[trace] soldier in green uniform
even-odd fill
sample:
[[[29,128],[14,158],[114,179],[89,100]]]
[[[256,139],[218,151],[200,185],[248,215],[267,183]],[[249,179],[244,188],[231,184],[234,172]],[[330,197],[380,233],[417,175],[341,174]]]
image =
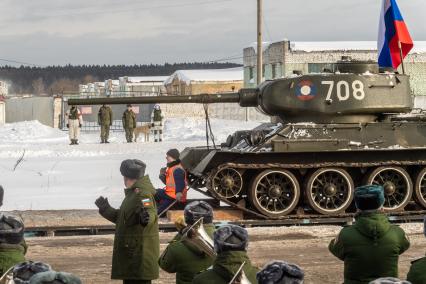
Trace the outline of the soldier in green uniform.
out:
[[[155,190],[148,176],[144,174],[146,166],[141,160],[126,160],[121,163],[120,171],[124,179],[124,183],[126,187],[124,191],[125,197],[119,209],[115,209],[110,206],[107,198],[99,197],[95,203],[99,209],[100,214],[108,220],[116,224],[112,262],[112,266],[111,279],[122,279],[124,284],[138,284],[151,283],[151,280],[159,278],[159,267],[157,262],[159,257],[159,236],[158,219],[154,197]]]
[[[204,228],[207,234],[212,238],[215,228],[213,224],[213,210],[209,204],[203,201],[195,201],[185,206],[184,213],[185,223],[188,225],[182,231],[175,236],[163,253],[159,260],[159,264],[162,269],[170,273],[176,273],[176,284],[186,284],[191,283],[195,275],[211,266],[214,259],[207,254],[207,253],[191,243],[181,238],[191,226],[201,218],[202,218]]]
[[[98,115],[98,123],[101,127],[101,143],[109,143],[108,140],[109,136],[110,126],[112,125],[113,117],[112,111],[111,107],[108,106],[104,104],[99,110]]]
[[[303,284],[304,280],[304,273],[302,269],[297,265],[288,263],[284,261],[273,261],[265,265],[265,266],[261,271],[257,273],[257,280],[259,284]]]
[[[228,284],[237,273],[239,269],[244,263],[243,270],[245,275],[249,281],[253,284],[257,283],[256,276],[258,269],[253,266],[252,265],[246,251],[248,244],[248,235],[245,229],[236,225],[224,225],[216,230],[214,233],[214,247],[217,255],[212,268],[198,274],[194,279],[192,283],[195,284]]]
[[[127,142],[129,143],[133,142],[134,129],[136,128],[136,114],[133,112],[131,104],[128,104],[127,107],[126,111],[124,111],[122,119],[123,127],[124,128]]]
[[[344,262],[344,284],[356,284],[367,283],[381,277],[393,277],[398,278],[398,256],[408,249],[410,244],[403,230],[399,227],[391,224],[382,209],[384,202],[384,190],[382,186],[374,185],[369,185],[356,188],[354,196],[355,202],[358,212],[356,216],[354,225],[343,228],[337,237],[329,243],[329,249],[331,253]]]
[[[7,272],[10,268],[19,263],[25,261],[25,255],[27,251],[27,246],[24,239],[24,226],[22,220],[12,215],[2,213],[0,216],[0,276]]]
[[[413,261],[407,276],[407,280],[411,282],[413,284],[426,284],[426,257],[424,257]],[[424,220],[424,234],[426,237],[426,217]]]

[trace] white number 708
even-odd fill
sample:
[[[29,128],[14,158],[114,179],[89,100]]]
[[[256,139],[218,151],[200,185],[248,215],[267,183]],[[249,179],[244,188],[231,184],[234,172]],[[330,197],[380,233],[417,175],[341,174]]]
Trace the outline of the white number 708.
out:
[[[346,81],[338,81],[336,85],[337,93],[337,97],[339,101],[345,101],[349,99],[351,94],[350,90],[350,86],[348,82]],[[355,99],[359,100],[363,100],[365,97],[364,85],[363,82],[359,80],[354,80],[351,85],[352,89],[352,95]],[[329,86],[326,98],[327,101],[332,100],[332,95],[334,88],[335,82],[333,81],[322,81],[321,84],[323,85],[327,85]]]

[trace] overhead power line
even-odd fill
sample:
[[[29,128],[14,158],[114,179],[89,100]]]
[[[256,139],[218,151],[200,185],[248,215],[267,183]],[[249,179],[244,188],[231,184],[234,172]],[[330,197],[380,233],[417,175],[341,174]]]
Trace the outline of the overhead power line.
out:
[[[42,67],[41,65],[25,62],[13,60],[8,59],[4,59],[0,58],[0,61],[6,62],[19,64],[32,66],[37,67]]]

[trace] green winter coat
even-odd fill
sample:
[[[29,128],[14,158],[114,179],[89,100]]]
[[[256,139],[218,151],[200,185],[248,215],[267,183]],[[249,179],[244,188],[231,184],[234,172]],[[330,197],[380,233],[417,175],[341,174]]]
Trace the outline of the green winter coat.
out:
[[[10,268],[15,265],[25,261],[25,255],[27,251],[27,245],[25,241],[23,241],[19,244],[12,244],[0,243],[0,276],[4,274]]]
[[[159,256],[159,236],[158,219],[156,205],[153,197],[155,190],[148,176],[145,176],[139,180],[130,188],[125,189],[125,197],[119,209],[115,209],[110,207],[100,213],[103,217],[116,224],[113,253],[111,279],[140,280],[150,280],[159,278],[159,268],[157,263]],[[145,226],[140,225],[136,217],[135,211],[142,206],[145,207],[149,214],[149,223]]]
[[[344,262],[344,284],[357,284],[368,283],[373,280],[383,277],[393,277],[398,278],[398,256],[408,249],[410,244],[403,230],[397,226],[390,224],[387,217],[383,214],[378,212],[371,212],[369,213],[361,213],[356,217],[356,221],[354,225],[343,228],[336,239],[332,240],[329,246],[330,252]]]
[[[112,125],[113,116],[111,107],[107,106],[103,106],[99,109],[98,116],[98,124],[101,125]]]
[[[156,122],[161,122],[163,118],[162,116],[162,112],[160,108],[160,110],[154,109],[153,114],[153,121]]]
[[[132,111],[134,110],[126,110],[123,114],[122,121],[123,124],[123,128],[133,129],[136,128],[136,114]]]
[[[413,284],[426,284],[426,257],[413,261],[407,276],[407,280]]]
[[[160,267],[167,272],[172,273],[176,273],[176,284],[184,284],[191,283],[196,274],[205,270],[213,264],[214,259],[208,256],[201,250],[187,242],[180,240],[181,235],[179,233],[170,243],[160,258],[159,263]],[[204,227],[208,235],[212,238],[215,228],[213,224],[204,224]]]
[[[258,271],[258,269],[252,265],[245,251],[228,251],[219,254],[214,262],[213,268],[207,270],[197,275],[194,279],[192,283],[195,284],[227,284],[231,281],[234,276],[236,272],[244,261],[246,262],[243,269],[245,274],[250,282],[253,284],[257,284],[256,274]]]

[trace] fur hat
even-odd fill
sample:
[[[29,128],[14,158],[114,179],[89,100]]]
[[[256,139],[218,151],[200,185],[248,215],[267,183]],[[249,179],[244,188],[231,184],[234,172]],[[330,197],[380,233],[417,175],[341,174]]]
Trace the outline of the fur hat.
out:
[[[30,282],[28,282],[32,277],[34,275],[41,272],[50,271],[51,269],[50,265],[44,263],[38,262],[27,261],[22,263],[21,263],[14,266],[13,271],[13,279],[15,283],[16,284],[27,284]]]
[[[391,277],[383,277],[385,278],[380,278],[370,282],[369,284],[411,284],[411,282]]]
[[[259,284],[302,284],[304,277],[304,272],[299,266],[282,261],[273,261],[265,265],[265,266],[261,271],[257,273],[256,277]]]
[[[138,179],[143,176],[145,175],[146,164],[139,160],[135,159],[127,159],[129,160],[125,160],[121,163],[120,170],[121,174],[125,177],[133,179]]]
[[[29,282],[29,284],[80,284],[82,283],[80,279],[76,276],[69,273],[62,272],[58,272],[51,270],[53,271],[48,271],[39,273],[32,276]]]
[[[14,216],[10,214],[2,213],[0,213],[0,241],[1,243],[12,244],[18,244],[23,240],[24,232],[24,225],[22,220],[18,217]]]
[[[384,188],[380,185],[365,185],[355,189],[354,196],[355,204],[358,209],[363,211],[366,210],[376,210],[382,207],[385,201],[384,194]]]
[[[194,201],[185,206],[184,212],[185,220],[186,224],[191,225],[193,224],[201,218],[203,218],[203,223],[207,224],[212,223],[213,219],[213,211],[212,207],[206,202],[204,201]]]
[[[176,160],[178,160],[180,158],[180,154],[178,150],[176,149],[171,149],[165,154],[168,156]]]
[[[229,224],[218,228],[214,233],[214,248],[217,253],[228,251],[246,251],[248,244],[248,234],[246,230],[242,227],[235,225]]]

